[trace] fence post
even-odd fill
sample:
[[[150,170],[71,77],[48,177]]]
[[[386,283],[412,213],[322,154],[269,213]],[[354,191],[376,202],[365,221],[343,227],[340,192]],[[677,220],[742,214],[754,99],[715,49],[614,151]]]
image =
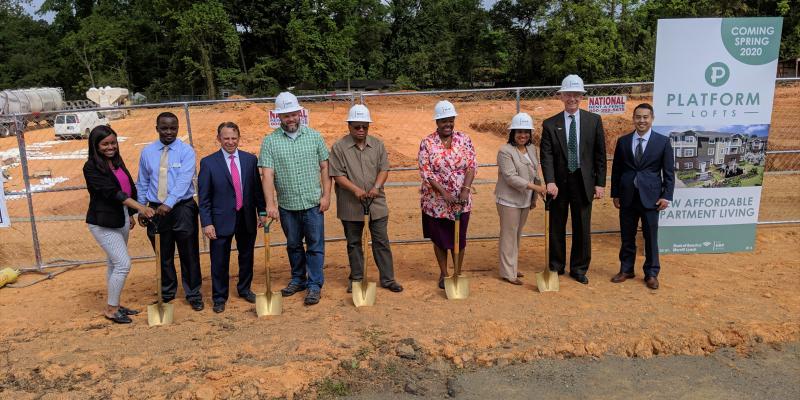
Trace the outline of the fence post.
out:
[[[20,117],[15,114],[14,117],[16,133],[20,156],[20,161],[25,189],[29,215],[30,219],[32,239],[34,251],[36,266],[38,270],[42,270],[43,266],[40,244],[33,206],[30,180],[24,134],[24,124],[22,129],[19,129],[17,122]]]
[[[517,88],[516,91],[516,112],[519,113],[520,113],[521,106],[520,101],[520,88]]]
[[[189,143],[194,149],[193,140],[189,108],[188,103],[183,103],[186,121]],[[198,235],[202,238],[204,251],[208,251],[208,244],[206,236],[201,231]],[[198,171],[196,170],[193,178],[193,182],[196,193],[197,191],[197,183]]]
[[[189,143],[193,148],[193,141],[191,124],[190,119],[190,115],[188,103],[184,103],[183,105],[184,107],[184,111],[186,120],[188,135]]]
[[[355,96],[352,92],[350,95],[350,102],[351,108],[355,103]]]
[[[363,92],[361,93],[360,94],[360,104],[362,104],[363,106],[364,102],[364,96]]]

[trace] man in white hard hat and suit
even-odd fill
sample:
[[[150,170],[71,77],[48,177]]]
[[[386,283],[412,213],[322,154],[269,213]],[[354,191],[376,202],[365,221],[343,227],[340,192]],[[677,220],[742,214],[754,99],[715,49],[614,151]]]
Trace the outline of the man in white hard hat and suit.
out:
[[[348,293],[352,292],[352,281],[362,281],[364,270],[364,257],[362,245],[362,234],[364,227],[364,214],[362,202],[371,202],[369,209],[370,219],[369,226],[373,257],[378,267],[381,287],[400,293],[404,288],[394,280],[393,260],[388,237],[388,218],[389,212],[383,187],[388,177],[389,164],[387,152],[381,140],[369,134],[371,119],[370,112],[366,106],[358,104],[350,108],[347,120],[349,133],[337,141],[331,148],[330,163],[330,175],[335,181],[337,216],[342,222],[347,243],[347,250],[351,272],[349,278]]]
[[[323,273],[324,255],[324,212],[329,209],[331,184],[328,169],[328,151],[320,133],[300,123],[303,109],[294,95],[284,91],[276,97],[274,112],[280,117],[280,126],[262,140],[258,166],[262,169],[262,182],[268,217],[279,219],[287,241],[287,251],[291,269],[291,279],[287,287],[281,290],[283,297],[308,289],[304,302],[307,306],[319,303],[324,279]]]
[[[596,114],[578,109],[585,93],[583,81],[578,75],[568,75],[562,82],[559,92],[560,99],[564,105],[565,110],[543,121],[540,149],[540,159],[547,192],[553,199],[550,212],[549,269],[563,275],[566,264],[566,225],[568,214],[571,214],[572,228],[572,242],[569,262],[570,266],[569,275],[579,283],[588,284],[587,274],[591,258],[591,245],[590,236],[592,200],[603,198],[606,178],[606,158],[605,135],[601,117]]]

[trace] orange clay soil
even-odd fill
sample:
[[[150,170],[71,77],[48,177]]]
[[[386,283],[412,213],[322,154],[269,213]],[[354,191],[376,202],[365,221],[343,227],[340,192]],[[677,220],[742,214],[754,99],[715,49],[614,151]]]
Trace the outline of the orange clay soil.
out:
[[[348,271],[344,242],[326,244],[326,283],[320,305],[304,308],[301,294],[285,299],[283,316],[257,319],[253,306],[236,297],[234,290],[223,315],[210,311],[209,255],[201,255],[206,310],[193,313],[179,291],[174,326],[148,328],[144,312],[129,326],[112,325],[100,315],[106,296],[104,265],[83,266],[26,289],[0,288],[0,397],[25,399],[52,392],[77,398],[219,398],[292,397],[344,369],[370,370],[377,379],[393,370],[387,366],[407,361],[409,342],[417,362],[461,368],[548,358],[616,355],[642,357],[678,354],[705,354],[726,345],[745,352],[752,343],[800,341],[800,304],[796,226],[758,228],[755,252],[720,255],[662,256],[661,290],[648,291],[640,278],[615,285],[608,281],[618,269],[618,235],[595,235],[588,287],[563,278],[561,293],[536,293],[533,273],[544,265],[543,238],[524,238],[521,258],[524,286],[512,286],[497,279],[497,242],[470,241],[463,266],[472,278],[470,299],[450,302],[436,286],[437,269],[430,244],[394,245],[396,277],[407,289],[398,295],[379,288],[376,307],[356,309],[344,289]],[[60,259],[101,259],[103,255],[82,222],[88,197],[83,190],[33,196],[44,262]],[[375,121],[370,132],[386,141],[392,166],[414,166],[419,140],[433,129],[432,110],[436,97],[367,98]],[[242,126],[242,148],[256,153],[265,130],[267,104],[242,103],[190,109],[193,138],[200,157],[216,150],[215,126],[231,119]],[[477,102],[457,101],[457,128],[472,136],[481,163],[494,163],[498,147],[505,142],[504,125],[516,111],[513,100],[484,100]],[[45,143],[42,158],[31,160],[31,171],[50,169],[53,176],[69,178],[55,187],[83,185],[80,154],[73,159],[52,160],[85,149],[86,140]],[[390,234],[393,239],[421,238],[417,190],[413,187],[389,187],[386,192],[391,209]],[[800,175],[766,176],[760,214],[764,220],[798,219],[797,193],[780,188],[800,186]],[[154,118],[163,109],[136,110],[127,118],[111,124],[125,139],[120,148],[134,176],[138,154],[144,144],[155,139]],[[0,230],[0,267],[32,265],[29,223],[15,222],[10,229]],[[153,260],[135,262],[123,293],[123,305],[142,310],[155,298]],[[345,132],[344,121],[349,103],[305,104],[311,111],[311,125],[323,133],[329,146]],[[497,235],[498,229],[491,182],[479,184],[469,236]],[[617,214],[607,198],[594,203],[593,229],[617,229]],[[525,100],[521,106],[535,117],[537,123],[561,109],[558,100]],[[610,155],[615,138],[631,128],[626,116],[605,117]],[[798,134],[777,122],[769,143],[797,149]],[[290,273],[284,248],[273,250],[273,276],[279,285],[285,284]],[[153,255],[139,226],[131,234],[132,255]],[[253,290],[263,291],[263,251],[257,248]],[[543,232],[543,211],[538,207],[529,217],[526,232]],[[326,214],[326,237],[343,236],[334,211]],[[28,132],[27,144],[53,141],[51,128]],[[28,217],[25,199],[8,202],[13,217]],[[19,167],[12,167],[5,190],[21,190]],[[391,173],[390,182],[418,181],[416,171]],[[780,110],[798,109],[798,96],[783,96]],[[495,180],[496,168],[480,168],[478,180]],[[0,139],[0,153],[16,146],[16,138]],[[181,135],[187,135],[183,110],[174,110],[181,119]],[[273,242],[284,240],[279,229],[273,227]],[[31,273],[20,278],[23,284],[39,277]]]

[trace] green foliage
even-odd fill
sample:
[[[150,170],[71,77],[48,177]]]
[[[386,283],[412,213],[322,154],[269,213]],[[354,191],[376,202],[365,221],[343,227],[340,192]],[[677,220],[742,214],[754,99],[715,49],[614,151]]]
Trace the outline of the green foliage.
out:
[[[328,378],[326,378],[319,384],[318,393],[320,397],[324,398],[333,397],[337,397],[346,396],[350,394],[350,389],[346,383]]]
[[[587,83],[651,80],[653,73],[656,29],[658,18],[784,16],[780,59],[800,58],[800,7],[796,0],[581,0],[498,0],[487,10],[481,0],[281,0],[263,1],[241,0],[103,0],[44,0],[39,11],[55,13],[50,24],[25,14],[18,0],[0,0],[0,89],[36,86],[62,86],[70,98],[82,98],[89,86],[124,86],[133,92],[144,91],[151,101],[189,94],[216,97],[219,85],[248,95],[271,96],[286,87],[301,85],[326,90],[338,81],[361,79],[391,79],[402,89],[467,87],[488,81],[498,86],[556,84],[568,73],[579,73]]]

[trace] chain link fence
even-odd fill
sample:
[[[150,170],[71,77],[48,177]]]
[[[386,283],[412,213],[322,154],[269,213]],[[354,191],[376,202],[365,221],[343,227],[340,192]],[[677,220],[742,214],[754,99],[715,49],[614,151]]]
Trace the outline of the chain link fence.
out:
[[[493,193],[497,172],[495,165],[497,150],[506,140],[508,122],[519,111],[529,112],[540,127],[542,120],[561,111],[564,105],[556,97],[557,86],[494,89],[380,93],[348,93],[329,95],[299,96],[302,105],[309,110],[309,125],[322,133],[329,147],[347,132],[345,120],[351,104],[362,103],[369,107],[374,120],[369,133],[385,141],[392,169],[386,190],[391,212],[389,233],[395,243],[424,242],[421,234],[416,155],[421,138],[434,131],[433,106],[438,100],[447,99],[455,104],[458,114],[455,128],[469,134],[475,144],[480,165],[476,180],[475,206],[469,232],[471,238],[495,239],[499,231]],[[16,135],[0,139],[0,169],[6,178],[4,189],[12,227],[0,229],[0,266],[25,267],[32,270],[104,261],[104,255],[91,236],[84,221],[88,198],[81,169],[88,155],[87,142],[79,133],[72,139],[57,139],[52,125],[44,124],[17,127]],[[107,123],[119,134],[121,155],[135,179],[138,173],[138,158],[143,146],[157,139],[155,121],[158,114],[167,111],[179,116],[180,139],[193,145],[199,159],[218,150],[216,127],[223,121],[237,122],[241,131],[240,149],[257,154],[263,137],[272,130],[267,123],[274,98],[256,98],[168,103],[101,109],[70,111],[80,118],[84,113],[99,112],[110,118]],[[800,211],[794,206],[800,197],[796,188],[800,182],[800,121],[795,117],[800,111],[800,79],[777,80],[759,219],[759,223],[800,223]],[[588,95],[625,95],[627,99],[626,114],[604,116],[609,166],[617,137],[632,130],[630,115],[635,104],[652,101],[653,83],[587,85]],[[592,229],[596,232],[616,232],[619,218],[609,198],[594,203]],[[135,258],[153,257],[143,229],[137,226],[129,239],[130,254]],[[326,215],[326,237],[333,242],[341,240],[344,234],[333,207]],[[542,236],[544,227],[542,210],[531,213],[526,229],[530,236]],[[280,229],[273,229],[273,246],[285,241]],[[533,140],[538,146],[540,135],[537,128]],[[20,121],[26,115],[12,115]],[[204,240],[200,250],[208,250]]]

